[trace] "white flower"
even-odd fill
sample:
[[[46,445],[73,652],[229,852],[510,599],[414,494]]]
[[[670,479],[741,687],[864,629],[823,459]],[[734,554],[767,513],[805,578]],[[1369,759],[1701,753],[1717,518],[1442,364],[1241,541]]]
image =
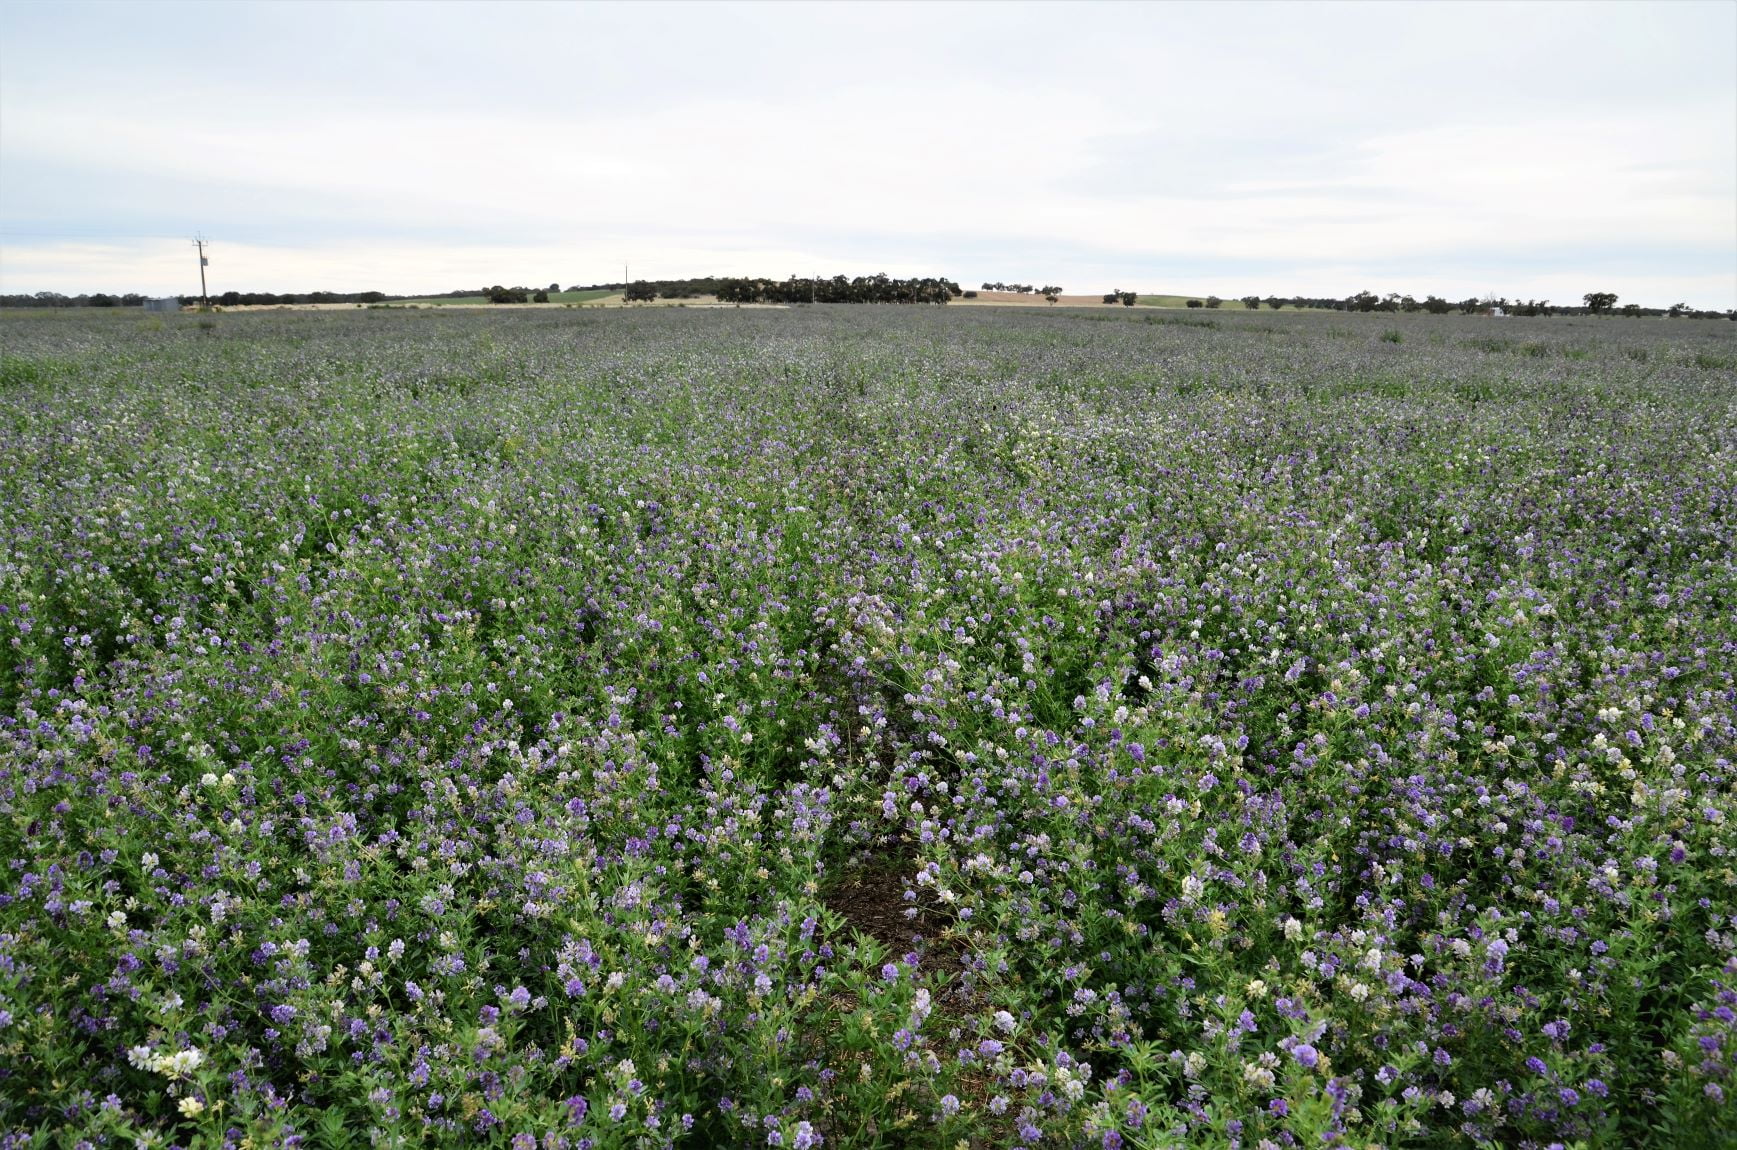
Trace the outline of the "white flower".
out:
[[[1282,925],[1285,938],[1290,941],[1296,941],[1301,939],[1303,935],[1303,924],[1293,917],[1287,917]]]
[[[1204,884],[1197,876],[1189,875],[1182,880],[1182,902],[1187,903],[1197,902],[1204,892]]]
[[[159,856],[154,852],[146,852],[141,857],[141,865],[147,871],[155,869],[159,863]]]
[[[117,910],[110,913],[107,918],[107,924],[111,929],[119,931],[125,928],[127,923],[127,919],[126,915],[123,911]]]
[[[201,784],[206,787],[215,787],[219,781],[219,777],[213,772],[206,772],[201,777]]]
[[[1017,1023],[1013,1016],[1007,1010],[1001,1010],[996,1012],[993,1018],[994,1026],[1003,1033],[1011,1033],[1016,1029]]]
[[[155,1061],[154,1053],[149,1046],[139,1045],[130,1048],[127,1055],[129,1063],[137,1069],[144,1070],[154,1069]]]
[[[197,1118],[205,1108],[204,1103],[193,1097],[184,1097],[178,1101],[178,1109],[185,1116],[189,1118]]]
[[[158,1072],[174,1077],[188,1077],[203,1063],[203,1055],[199,1050],[192,1048],[171,1054],[159,1055],[154,1059],[153,1068]]]

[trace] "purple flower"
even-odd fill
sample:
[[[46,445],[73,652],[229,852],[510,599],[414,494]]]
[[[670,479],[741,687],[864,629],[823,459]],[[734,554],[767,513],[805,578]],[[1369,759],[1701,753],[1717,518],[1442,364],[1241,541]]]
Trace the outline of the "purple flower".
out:
[[[1314,1069],[1319,1063],[1319,1053],[1313,1046],[1306,1043],[1301,1043],[1292,1048],[1291,1052],[1292,1056],[1299,1064],[1308,1069]]]

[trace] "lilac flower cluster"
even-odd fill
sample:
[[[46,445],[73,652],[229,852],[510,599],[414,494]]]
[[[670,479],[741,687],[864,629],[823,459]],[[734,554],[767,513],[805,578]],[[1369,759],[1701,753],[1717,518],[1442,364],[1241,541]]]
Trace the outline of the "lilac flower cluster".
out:
[[[1538,319],[1494,341],[1477,318],[1283,314],[1183,323],[1146,315],[808,309],[784,312],[384,313],[168,317],[5,315],[0,434],[0,1127],[81,1145],[484,1144],[531,1150],[689,1145],[860,1146],[1712,1145],[1731,1138],[1737,1022],[1737,392],[1731,334],[1713,326]]]

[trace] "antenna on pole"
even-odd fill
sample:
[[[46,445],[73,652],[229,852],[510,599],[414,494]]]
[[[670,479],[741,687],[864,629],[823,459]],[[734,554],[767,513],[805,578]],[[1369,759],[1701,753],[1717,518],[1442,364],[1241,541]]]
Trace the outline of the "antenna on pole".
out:
[[[199,250],[199,263],[201,283],[201,309],[209,309],[209,302],[205,270],[210,261],[204,252],[208,241],[200,234],[193,239],[192,244]]]

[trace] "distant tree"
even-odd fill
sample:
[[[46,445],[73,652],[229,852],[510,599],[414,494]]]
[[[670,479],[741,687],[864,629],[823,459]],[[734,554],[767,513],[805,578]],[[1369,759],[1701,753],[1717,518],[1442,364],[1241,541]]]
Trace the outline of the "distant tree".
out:
[[[1453,305],[1441,297],[1432,294],[1427,296],[1422,305],[1423,309],[1432,314],[1436,315],[1445,314],[1452,309]]]
[[[641,280],[634,282],[627,287],[624,293],[625,302],[651,302],[657,298],[656,286]]]
[[[546,290],[539,290],[532,295],[532,302],[537,303],[549,303],[549,292]]]
[[[527,303],[529,298],[529,291],[522,287],[507,288],[497,284],[489,288],[485,293],[490,302],[496,304]]]
[[[1223,301],[1218,297],[1214,295],[1209,295],[1204,303],[1206,307],[1212,309],[1216,309],[1220,307]]]
[[[1200,308],[1204,306],[1202,301],[1198,299],[1190,299],[1186,301],[1186,306],[1189,308]]]
[[[1102,302],[1107,305],[1112,305],[1118,303],[1121,298],[1121,292],[1119,288],[1109,293],[1105,293],[1102,298]]]
[[[1381,302],[1380,298],[1371,292],[1365,290],[1346,298],[1345,303],[1346,310],[1350,311],[1369,312],[1377,310]]]
[[[880,274],[850,278],[835,276],[830,279],[808,279],[793,276],[784,281],[730,277],[705,280],[706,291],[726,303],[916,303],[945,304],[955,297],[967,294],[953,281],[935,277],[896,279]],[[686,293],[692,281],[681,283],[637,284],[630,286],[628,298],[677,298]]]
[[[1130,307],[1134,306],[1137,302],[1137,293],[1130,291],[1126,291],[1117,293],[1123,306]]]
[[[1614,306],[1619,298],[1616,293],[1604,292],[1595,292],[1584,294],[1583,299],[1587,308],[1594,314],[1600,314],[1610,311]]]
[[[559,293],[561,289],[558,282],[552,282],[545,291],[551,293]]]
[[[1481,302],[1475,297],[1469,297],[1459,302],[1457,305],[1462,314],[1468,315],[1473,314],[1479,310],[1482,306]]]
[[[1686,302],[1678,302],[1671,305],[1667,313],[1670,318],[1677,318],[1691,310],[1689,306]]]
[[[1064,293],[1064,288],[1056,285],[1046,285],[1041,288],[1041,294],[1048,296],[1054,296],[1058,297]]]
[[[975,290],[967,290],[962,293],[964,299],[974,299],[978,298],[979,293]]]
[[[1641,315],[1641,306],[1635,303],[1624,304],[1622,310],[1623,314],[1631,317]]]
[[[1276,296],[1268,296],[1264,302],[1272,310],[1279,310],[1285,305],[1286,301]]]
[[[758,299],[759,286],[757,281],[746,278],[727,278],[719,281],[715,294],[721,303],[751,303]]]
[[[1260,297],[1253,295],[1241,297],[1240,301],[1247,310],[1258,310],[1261,303]]]
[[[1400,310],[1407,313],[1414,313],[1422,309],[1423,305],[1412,296],[1408,294],[1402,297],[1399,302]]]

